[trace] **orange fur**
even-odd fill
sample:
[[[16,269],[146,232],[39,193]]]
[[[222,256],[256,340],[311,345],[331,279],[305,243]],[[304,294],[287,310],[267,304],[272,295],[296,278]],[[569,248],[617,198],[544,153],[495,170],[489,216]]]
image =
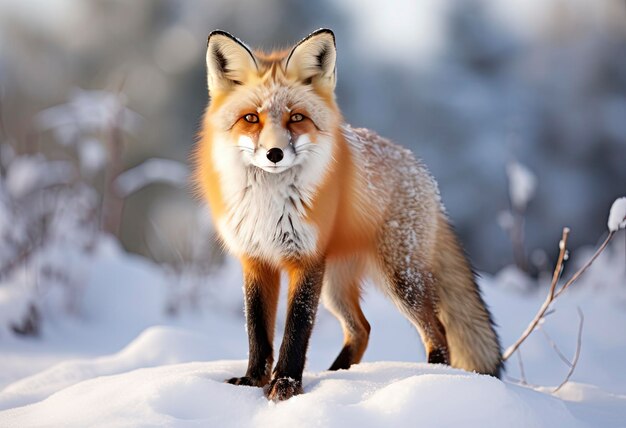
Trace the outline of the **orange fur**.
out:
[[[192,161],[195,166],[193,176],[193,183],[197,194],[201,197],[205,198],[211,210],[213,219],[219,219],[224,214],[225,206],[224,200],[219,182],[219,176],[215,169],[211,160],[211,156],[212,147],[210,135],[211,130],[209,124],[205,122],[203,128],[199,135],[199,143],[197,144],[192,156]]]

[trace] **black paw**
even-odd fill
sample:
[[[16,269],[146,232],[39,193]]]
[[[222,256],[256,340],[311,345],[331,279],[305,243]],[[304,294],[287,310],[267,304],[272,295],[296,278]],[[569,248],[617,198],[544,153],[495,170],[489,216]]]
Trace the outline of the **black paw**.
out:
[[[303,393],[302,382],[294,379],[286,377],[279,378],[276,378],[271,381],[266,391],[267,398],[274,401],[284,401],[296,395]]]
[[[349,369],[351,365],[353,360],[352,355],[352,350],[350,346],[347,345],[343,347],[340,353],[331,366],[328,370],[331,371],[341,370],[345,369]]]
[[[428,363],[435,364],[440,364],[449,365],[449,354],[446,348],[438,348],[431,350],[428,354]]]
[[[241,377],[236,377],[226,380],[227,383],[235,385],[242,385],[247,386],[262,387],[267,384],[267,380],[259,379],[247,376]]]

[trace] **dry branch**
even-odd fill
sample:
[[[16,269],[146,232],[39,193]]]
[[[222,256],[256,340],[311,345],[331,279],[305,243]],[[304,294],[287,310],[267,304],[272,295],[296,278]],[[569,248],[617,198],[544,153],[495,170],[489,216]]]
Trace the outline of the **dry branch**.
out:
[[[101,216],[101,229],[106,232],[118,237],[120,229],[122,217],[124,202],[116,190],[115,183],[122,170],[123,135],[120,128],[120,124],[124,110],[120,109],[115,116],[114,123],[111,124],[107,142],[109,153],[109,161],[107,164],[105,172],[105,182]]]
[[[588,261],[567,281],[557,291],[557,286],[563,267],[563,263],[565,258],[567,239],[569,235],[569,228],[564,228],[561,240],[559,244],[560,251],[550,287],[549,292],[544,302],[535,316],[520,337],[514,344],[507,348],[502,357],[502,361],[506,361],[519,347],[535,329],[542,319],[544,319],[549,308],[552,302],[577,280],[591,265],[607,246],[615,235],[614,231],[609,232],[608,236]]]
[[[541,325],[539,325],[539,329],[543,334],[546,340],[550,345],[556,353],[561,360],[562,361],[569,367],[572,367],[572,363],[563,353],[559,348],[556,343],[547,332]]]
[[[585,265],[578,270],[559,290],[553,297],[556,298],[579,278],[591,265],[596,259],[604,250],[608,245],[612,239],[615,235],[615,231],[610,231],[607,237],[596,251],[592,257],[585,263]]]
[[[564,228],[562,238],[559,244],[560,252],[548,295],[536,315],[517,341],[507,349],[503,355],[502,360],[505,361],[513,354],[536,327],[545,314],[554,298],[556,286],[562,270],[563,261],[565,257],[567,240],[569,233],[569,228]]]
[[[528,383],[526,378],[524,366],[522,358],[521,352],[517,352],[518,360],[518,364],[520,372],[521,382],[523,385],[527,385]]]
[[[582,333],[584,321],[584,316],[579,306],[577,309],[579,317],[579,325],[577,338],[577,342],[575,354],[571,363],[568,373],[562,383],[553,390],[553,392],[557,392],[559,390],[568,382],[572,375],[576,367],[580,354],[582,342]]]

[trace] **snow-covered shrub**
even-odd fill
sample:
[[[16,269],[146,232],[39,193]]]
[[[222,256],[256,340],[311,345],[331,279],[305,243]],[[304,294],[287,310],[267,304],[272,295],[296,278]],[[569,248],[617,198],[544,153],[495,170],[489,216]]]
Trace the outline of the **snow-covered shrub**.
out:
[[[101,91],[88,91],[77,89],[71,93],[67,103],[46,109],[36,116],[34,122],[37,134],[51,137],[39,151],[25,150],[15,142],[0,142],[0,282],[0,330],[11,330],[20,334],[38,334],[42,319],[67,314],[82,316],[82,295],[90,268],[100,255],[98,248],[113,238],[119,228],[125,197],[157,181],[184,188],[187,184],[187,166],[175,161],[162,159],[150,159],[126,171],[121,163],[126,134],[135,132],[141,121],[140,116],[126,107],[123,94]],[[170,302],[162,309],[171,313],[180,312],[183,308],[197,306],[208,274],[220,258],[210,224],[199,210],[190,214],[184,223],[188,230],[174,242],[166,238],[157,244],[182,257],[162,264],[163,274],[172,285]],[[145,224],[150,227],[151,219],[147,218]]]
[[[80,179],[77,169],[71,162],[47,160],[42,154],[28,155],[12,155],[3,157],[3,167],[0,171],[0,301],[1,311],[0,328],[10,327],[16,332],[33,334],[38,332],[39,312],[50,306],[72,312],[77,311],[77,301],[81,286],[81,268],[94,245],[98,232],[98,199],[96,191]],[[8,155],[11,151],[6,145],[2,152]]]
[[[525,218],[528,205],[533,198],[537,188],[537,177],[528,167],[517,161],[510,161],[506,167],[506,175],[507,173],[510,205],[510,209],[506,210],[500,212],[497,219],[501,228],[507,232],[511,241],[512,245],[515,267],[509,266],[509,271],[515,269],[520,271],[520,273],[528,273],[537,269],[541,270],[544,266],[546,257],[542,250],[535,250],[529,259],[525,242]]]

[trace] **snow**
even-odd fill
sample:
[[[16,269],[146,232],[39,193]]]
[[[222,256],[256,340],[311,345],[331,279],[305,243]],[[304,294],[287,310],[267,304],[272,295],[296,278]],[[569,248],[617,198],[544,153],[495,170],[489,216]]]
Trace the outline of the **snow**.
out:
[[[614,232],[620,229],[626,228],[626,197],[622,197],[615,200],[611,207],[607,224],[609,231]]]
[[[524,211],[529,201],[533,198],[537,185],[537,178],[527,167],[520,163],[513,161],[508,164],[506,169],[509,182],[509,192],[512,204],[519,211]]]
[[[100,131],[110,129],[112,125],[129,133],[135,132],[142,120],[141,116],[125,106],[126,100],[123,94],[99,90],[86,90],[79,88],[74,88],[67,103],[48,108],[38,113],[35,119],[40,130],[53,130],[59,134],[58,141],[69,146],[75,141],[75,136],[85,131]]]
[[[43,421],[53,426],[205,426],[236,427],[243,426],[272,427],[292,426],[307,427],[381,426],[412,427],[418,421],[428,426],[436,420],[438,426],[453,426],[473,424],[484,427],[510,426],[523,427],[585,426],[573,416],[563,401],[545,394],[515,385],[503,383],[493,378],[425,364],[392,362],[362,364],[349,371],[310,373],[303,378],[307,393],[280,404],[267,401],[261,389],[227,385],[222,380],[245,370],[245,361],[216,361],[212,362],[195,362],[138,369],[115,375],[95,377],[68,387],[40,402],[0,414],[0,422],[6,421],[17,426],[31,426]],[[140,353],[150,350],[137,345],[135,352]]]
[[[626,373],[623,369],[624,336],[614,326],[626,324],[626,291],[624,287],[624,245],[611,245],[573,288],[558,299],[551,314],[540,327],[556,342],[566,357],[571,358],[576,347],[577,306],[585,312],[582,353],[572,380],[557,393],[552,392],[568,371],[539,330],[520,348],[528,382],[543,387],[522,386],[511,379],[520,377],[515,355],[509,362],[503,380],[426,363],[416,331],[380,293],[368,287],[363,309],[373,328],[364,362],[346,371],[324,371],[341,347],[341,328],[326,310],[319,310],[303,381],[305,393],[282,403],[268,402],[261,389],[225,384],[224,379],[245,373],[247,344],[242,313],[241,276],[238,264],[231,259],[206,281],[206,297],[199,310],[172,317],[166,315],[171,277],[164,275],[162,267],[141,257],[124,253],[112,240],[98,243],[91,258],[82,261],[85,277],[79,314],[47,314],[40,339],[21,339],[0,330],[0,426],[16,427],[45,426],[81,427],[86,426],[235,426],[276,427],[413,426],[610,427],[624,426],[626,418]],[[493,312],[504,347],[513,342],[525,327],[545,297],[545,288],[528,289],[533,282],[518,272],[480,279],[486,299]],[[568,264],[579,265],[590,255],[588,249],[574,252]],[[285,300],[281,300],[277,333],[284,322]],[[511,282],[524,281],[524,286],[500,286],[501,278]]]
[[[120,174],[116,180],[116,185],[119,193],[125,197],[138,190],[150,184],[157,182],[169,183],[175,186],[183,187],[188,183],[189,171],[185,164],[173,160],[156,158],[151,158],[136,166]]]
[[[87,138],[78,145],[78,151],[81,169],[84,174],[88,176],[91,176],[102,169],[107,161],[107,153],[101,142],[94,138]]]
[[[6,188],[11,195],[16,198],[20,198],[33,191],[58,184],[69,182],[76,175],[73,167],[69,162],[61,161],[46,161],[43,156],[34,155],[30,156],[22,156],[16,159],[11,163],[6,176]]]

